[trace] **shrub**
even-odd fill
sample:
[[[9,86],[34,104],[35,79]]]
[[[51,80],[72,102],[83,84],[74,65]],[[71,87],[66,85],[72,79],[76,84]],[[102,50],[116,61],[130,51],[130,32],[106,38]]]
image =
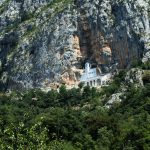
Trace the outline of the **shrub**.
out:
[[[150,83],[150,71],[144,71],[143,80],[144,84]]]

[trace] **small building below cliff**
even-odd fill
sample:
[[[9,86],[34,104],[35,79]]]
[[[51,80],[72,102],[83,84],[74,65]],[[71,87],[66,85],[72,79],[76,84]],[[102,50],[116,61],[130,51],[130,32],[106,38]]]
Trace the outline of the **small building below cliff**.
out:
[[[80,82],[84,83],[85,86],[88,86],[95,87],[107,85],[107,84],[111,77],[111,73],[103,74],[98,66],[97,68],[92,68],[90,63],[87,62],[85,65],[85,69],[83,74],[82,75],[80,79]]]

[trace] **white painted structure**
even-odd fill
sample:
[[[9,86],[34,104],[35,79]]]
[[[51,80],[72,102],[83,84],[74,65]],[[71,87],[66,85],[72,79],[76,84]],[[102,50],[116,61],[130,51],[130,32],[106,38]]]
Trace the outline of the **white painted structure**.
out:
[[[80,82],[82,82],[86,85],[88,86],[95,87],[100,86],[107,85],[107,83],[110,79],[111,78],[111,74],[110,73],[104,74],[103,74],[96,68],[91,68],[91,64],[87,62],[85,65],[85,70],[82,76],[81,77]]]

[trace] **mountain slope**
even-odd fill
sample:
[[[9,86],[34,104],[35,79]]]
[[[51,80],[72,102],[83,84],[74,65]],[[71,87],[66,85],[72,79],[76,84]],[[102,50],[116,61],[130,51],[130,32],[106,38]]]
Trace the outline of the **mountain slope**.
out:
[[[0,79],[1,77],[0,88],[3,90],[9,89],[40,88],[47,88],[56,87],[63,83],[70,85],[78,84],[84,64],[87,60],[91,61],[94,65],[103,65],[110,66],[108,65],[118,62],[120,69],[129,66],[134,59],[139,59],[143,57],[143,54],[147,54],[145,60],[147,60],[149,56],[150,42],[150,35],[149,31],[150,27],[150,5],[149,0],[116,0],[113,2],[110,0],[97,0],[93,1],[85,0],[82,1],[78,0],[73,1],[71,0],[2,0],[0,3]]]
[[[142,80],[145,84],[141,86],[135,77],[137,76],[136,72],[132,70],[131,74],[130,83],[128,80],[129,72],[121,72],[115,77],[114,81],[110,85],[99,90],[99,89],[87,87],[82,88],[74,88],[67,90],[64,85],[60,88],[59,92],[55,90],[52,90],[46,93],[40,90],[32,90],[20,92],[0,93],[0,150],[11,149],[31,149],[35,150],[39,149],[58,150],[120,150],[124,149],[133,150],[150,150],[150,72],[143,77]],[[109,109],[105,107],[106,100],[108,101],[109,97],[119,91],[124,91],[122,88],[123,85],[127,87],[125,93],[120,97],[121,101],[114,101]],[[140,88],[136,85],[140,85]]]

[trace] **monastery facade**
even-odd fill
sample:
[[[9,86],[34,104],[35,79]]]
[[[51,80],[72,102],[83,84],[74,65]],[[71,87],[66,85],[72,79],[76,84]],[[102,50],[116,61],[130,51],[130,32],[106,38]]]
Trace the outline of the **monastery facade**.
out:
[[[91,68],[91,64],[87,62],[85,65],[85,69],[84,72],[81,77],[80,82],[84,83],[85,86],[88,86],[95,87],[107,85],[107,84],[111,77],[111,73],[103,74],[101,72],[99,68]]]

